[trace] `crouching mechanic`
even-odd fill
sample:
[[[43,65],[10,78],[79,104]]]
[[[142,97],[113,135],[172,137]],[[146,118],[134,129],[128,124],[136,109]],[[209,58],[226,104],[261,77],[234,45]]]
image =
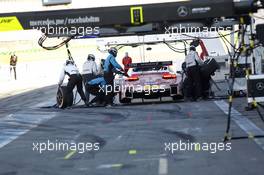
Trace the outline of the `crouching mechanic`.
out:
[[[73,91],[74,87],[77,86],[77,90],[82,99],[87,106],[87,103],[85,95],[83,89],[82,78],[81,74],[80,74],[78,69],[73,60],[67,60],[63,67],[62,71],[61,72],[59,81],[58,85],[61,86],[65,77],[65,75],[67,75],[69,76],[69,80],[67,84],[67,94],[69,94]],[[68,96],[70,95],[66,95]]]
[[[124,71],[122,67],[117,63],[116,58],[118,52],[116,48],[112,47],[108,50],[109,54],[105,61],[104,66],[104,78],[106,82],[106,103],[108,106],[112,106],[114,105],[113,101],[114,95],[114,75],[115,77],[114,73],[121,74],[120,70],[121,71]]]
[[[86,87],[86,88],[89,92],[91,94],[95,96],[89,103],[89,106],[95,106],[94,102],[95,104],[96,102],[96,106],[105,106],[105,97],[106,93],[105,92],[106,82],[104,78],[103,77],[100,77],[96,78],[87,82]]]

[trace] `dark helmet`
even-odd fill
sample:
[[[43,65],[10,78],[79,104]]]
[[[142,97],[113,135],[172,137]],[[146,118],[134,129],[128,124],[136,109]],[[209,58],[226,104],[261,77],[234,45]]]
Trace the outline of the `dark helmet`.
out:
[[[74,61],[72,60],[66,60],[66,65],[70,64],[74,65]]]
[[[90,60],[95,61],[95,56],[93,54],[89,54],[87,60]]]
[[[196,47],[192,45],[190,47],[190,51],[196,51]]]
[[[101,59],[101,64],[104,64],[105,63],[105,59]]]
[[[101,59],[100,64],[100,65],[103,69],[105,63],[105,59]]]
[[[114,47],[112,47],[107,51],[115,57],[117,56],[118,50]]]

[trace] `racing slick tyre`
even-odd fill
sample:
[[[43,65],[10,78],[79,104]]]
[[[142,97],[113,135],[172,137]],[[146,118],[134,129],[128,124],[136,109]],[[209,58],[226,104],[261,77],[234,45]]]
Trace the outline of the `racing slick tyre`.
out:
[[[124,99],[120,99],[120,103],[127,104],[131,103],[131,99],[127,98],[122,98]]]
[[[121,96],[121,92],[119,92],[119,102],[123,104],[127,104],[131,103],[132,100],[129,98],[122,98]]]
[[[181,94],[172,96],[173,101],[178,101],[183,99],[184,98],[183,95],[179,95]]]
[[[67,94],[67,88],[66,86],[62,86],[58,88],[56,99],[57,105],[60,109],[63,109],[69,106],[72,106],[73,104],[73,95],[72,91],[70,94]]]

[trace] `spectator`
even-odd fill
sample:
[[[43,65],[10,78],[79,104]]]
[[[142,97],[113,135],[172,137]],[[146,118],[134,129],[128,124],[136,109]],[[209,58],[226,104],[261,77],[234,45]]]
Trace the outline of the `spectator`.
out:
[[[130,57],[129,56],[127,51],[125,54],[125,56],[122,61],[123,65],[124,65],[124,69],[125,73],[127,73],[130,67],[129,66],[132,62],[132,58]]]
[[[10,76],[12,73],[12,69],[14,72],[14,77],[16,81],[17,79],[16,68],[17,62],[18,60],[16,55],[14,53],[12,56],[11,54],[10,61]]]

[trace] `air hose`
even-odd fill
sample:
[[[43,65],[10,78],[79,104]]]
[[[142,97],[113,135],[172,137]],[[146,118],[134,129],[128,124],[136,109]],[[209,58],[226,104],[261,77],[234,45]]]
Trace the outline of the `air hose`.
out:
[[[243,18],[241,18],[241,26],[242,33],[240,30],[239,34],[241,35],[242,40],[240,45],[236,52],[234,54],[233,59],[231,56],[231,70],[230,68],[231,73],[230,74],[232,79],[232,83],[230,87],[229,104],[228,113],[228,117],[226,131],[224,139],[224,142],[231,140],[246,139],[263,138],[264,136],[264,135],[257,135],[249,134],[249,136],[231,137],[230,135],[231,115],[232,111],[233,99],[234,89],[233,91],[235,78],[234,71],[237,66],[238,60],[242,52],[245,52],[246,56],[246,77],[249,78],[249,70],[247,62],[248,60],[248,55],[252,52],[255,47],[255,44],[253,38],[253,30],[251,26],[251,38],[250,45],[248,46],[246,45],[244,40],[247,27],[247,24],[244,29],[243,24],[244,26]],[[263,122],[264,122],[264,118],[260,111],[259,106],[262,107],[264,107],[263,106],[256,102],[255,97],[253,97],[253,102],[254,108],[256,108],[258,114]],[[254,59],[253,60],[253,64],[255,64]]]

